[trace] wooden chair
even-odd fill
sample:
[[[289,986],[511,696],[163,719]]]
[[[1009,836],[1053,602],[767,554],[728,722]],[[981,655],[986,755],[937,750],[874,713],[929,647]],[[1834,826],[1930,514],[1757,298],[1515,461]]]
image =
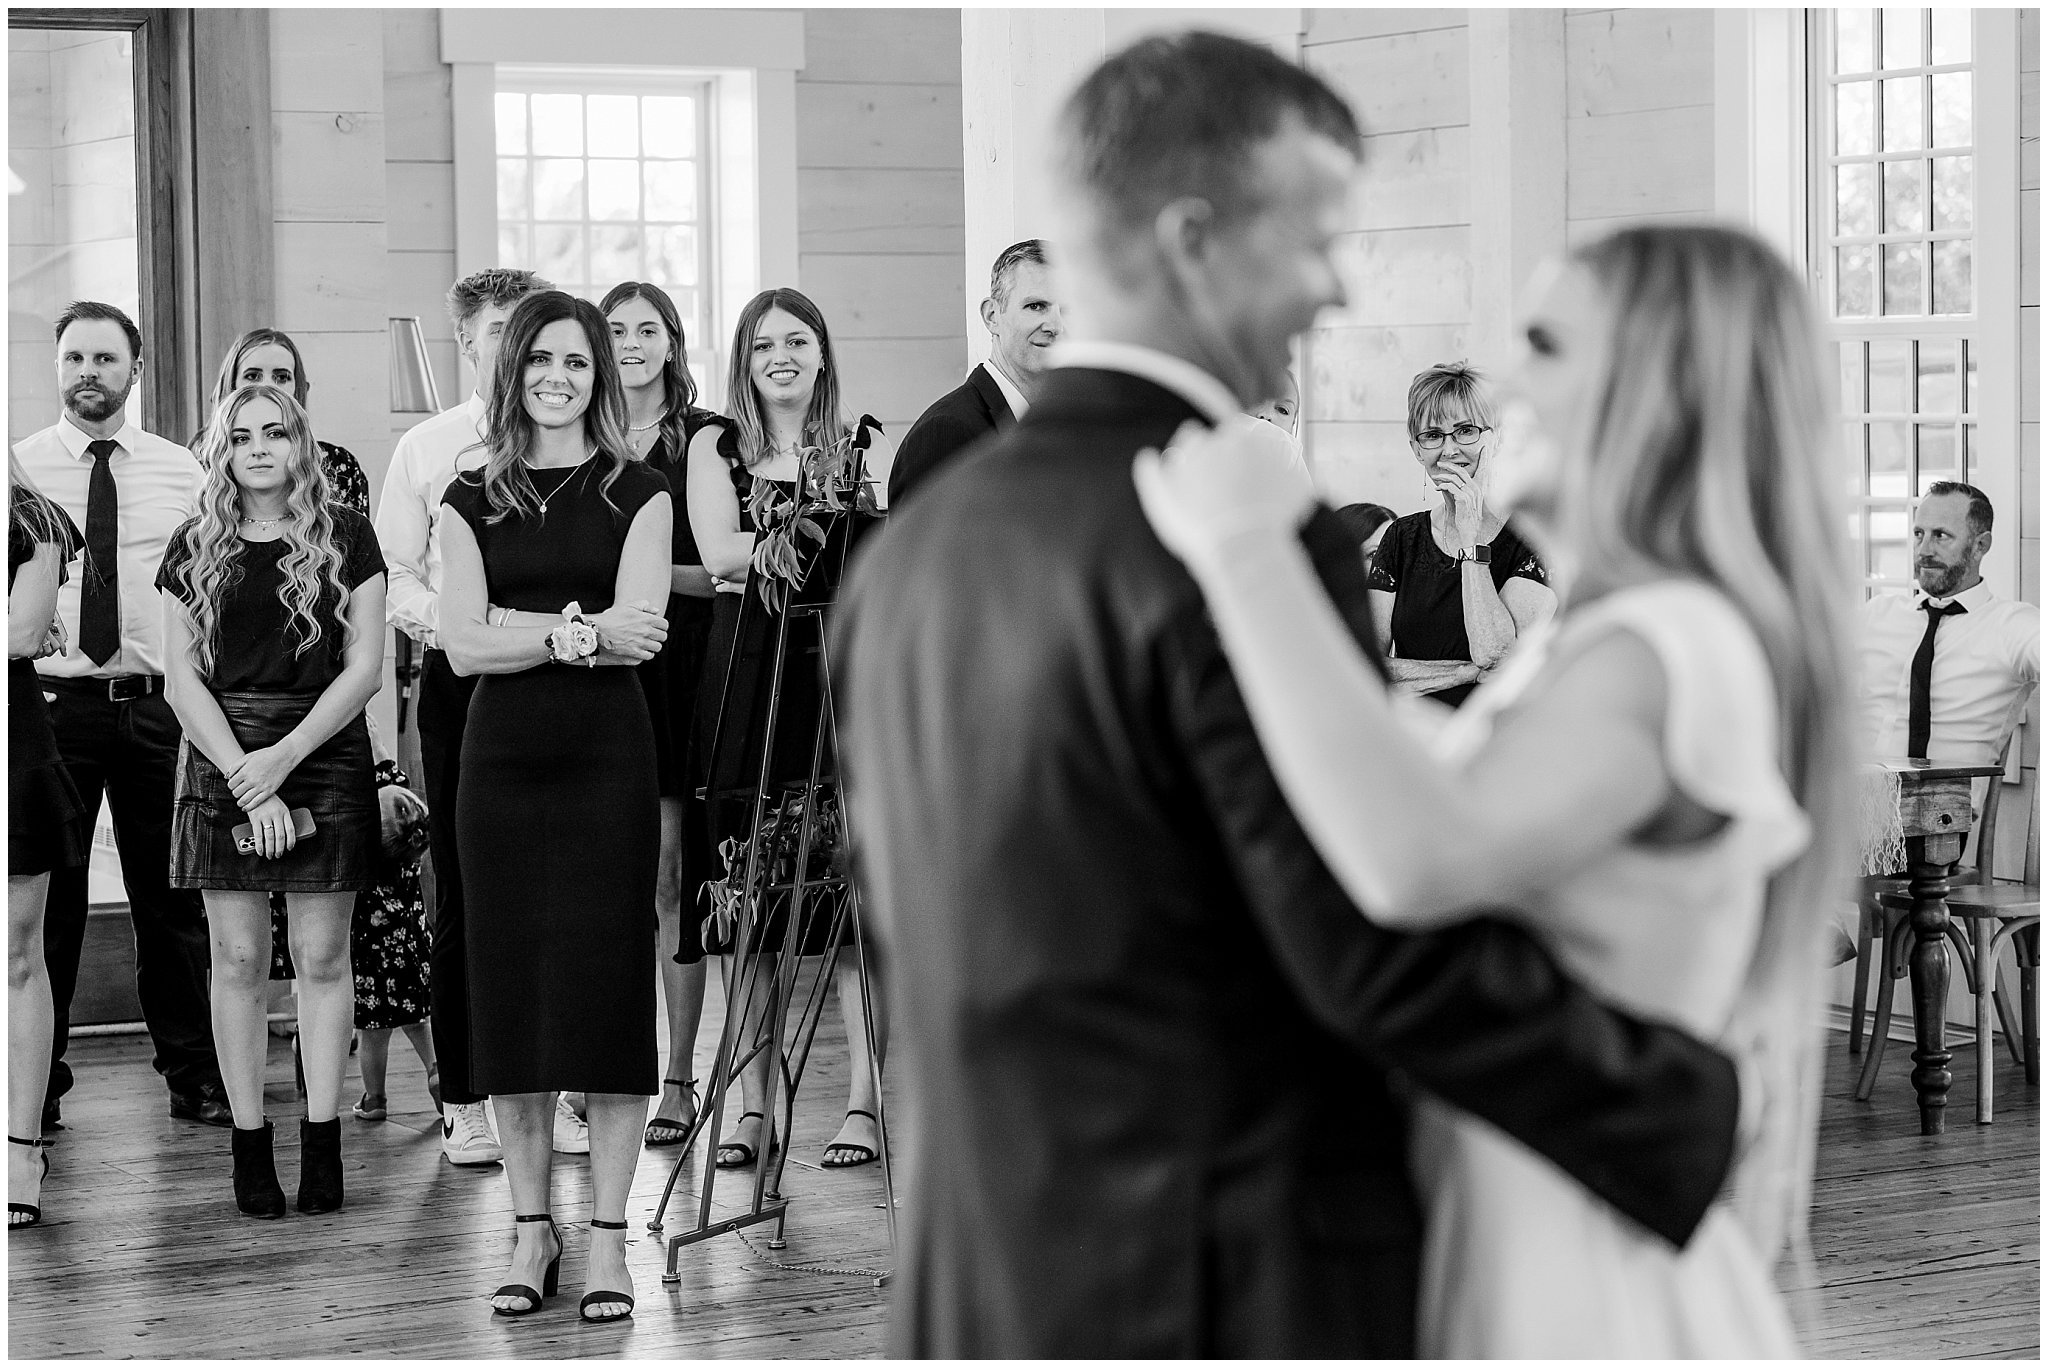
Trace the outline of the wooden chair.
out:
[[[1993,877],[1997,822],[2004,783],[1995,777],[1989,784],[1979,825],[1974,881],[1953,886],[1947,898],[1951,918],[1948,933],[1963,968],[1966,985],[1975,996],[1978,1064],[1977,1120],[1987,1125],[1993,1118],[1994,1010],[2015,1061],[2023,1066],[2028,1084],[2039,1085],[2037,992],[2039,955],[2039,885],[1999,885]],[[1906,974],[1911,936],[1911,900],[1904,879],[1866,879],[1851,1031],[1851,1052],[1858,1051],[1872,944],[1882,944],[1875,1021],[1855,1095],[1859,1101],[1870,1097],[1887,1043],[1896,983]],[[2020,980],[2020,1007],[2016,1014],[1999,965],[1999,950],[2012,941]],[[2013,739],[2009,731],[1999,759],[2003,765]]]

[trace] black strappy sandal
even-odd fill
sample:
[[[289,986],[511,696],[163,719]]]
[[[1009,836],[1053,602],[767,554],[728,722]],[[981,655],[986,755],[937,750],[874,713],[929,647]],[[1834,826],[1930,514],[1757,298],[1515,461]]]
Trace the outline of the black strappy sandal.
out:
[[[42,1213],[39,1203],[34,1205],[9,1201],[7,1208],[9,1216],[8,1230],[26,1229],[40,1224]],[[49,1159],[45,1144],[41,1139],[25,1139],[9,1135],[7,1139],[10,1144],[25,1146],[36,1151],[40,1166],[38,1185],[46,1178],[49,1170]],[[18,1222],[12,1218],[17,1214],[25,1214],[28,1219]]]
[[[590,1323],[603,1323],[626,1319],[632,1315],[635,1302],[634,1296],[629,1293],[605,1290],[595,1290],[585,1294],[579,1303],[578,1313],[580,1319]],[[594,1316],[589,1313],[591,1306],[622,1302],[627,1308],[624,1312],[602,1316]],[[623,1221],[613,1222],[593,1218],[587,1223],[594,1229],[625,1231],[627,1223]]]
[[[696,1079],[663,1079],[664,1084],[676,1086],[685,1090],[685,1094],[690,1103],[691,1113],[689,1120],[675,1121],[657,1116],[647,1123],[643,1142],[647,1148],[671,1147],[683,1143],[695,1121],[699,1108],[696,1097]]]
[[[856,1142],[836,1141],[826,1146],[826,1152],[820,1161],[821,1167],[829,1169],[842,1169],[861,1166],[875,1162],[879,1157],[879,1151],[869,1146]],[[845,1116],[862,1115],[879,1124],[879,1120],[873,1112],[855,1108],[847,1111]],[[835,1160],[831,1152],[836,1150],[851,1151],[856,1153],[856,1158]]]
[[[720,1141],[714,1161],[717,1167],[724,1169],[736,1169],[752,1165],[760,1156],[760,1151],[756,1146],[738,1141]],[[745,1111],[739,1118],[740,1124],[750,1118],[766,1119],[760,1111]],[[771,1127],[767,1147],[772,1151],[776,1144]],[[726,1151],[736,1151],[740,1157],[728,1159]]]
[[[500,1287],[490,1294],[491,1298],[515,1296],[524,1298],[531,1304],[522,1309],[507,1309],[493,1305],[493,1314],[506,1317],[518,1317],[532,1314],[542,1309],[546,1297],[557,1294],[559,1284],[559,1272],[563,1251],[563,1242],[550,1214],[515,1215],[515,1223],[546,1221],[556,1242],[556,1252],[545,1268],[542,1288],[538,1291],[526,1284],[508,1284]]]

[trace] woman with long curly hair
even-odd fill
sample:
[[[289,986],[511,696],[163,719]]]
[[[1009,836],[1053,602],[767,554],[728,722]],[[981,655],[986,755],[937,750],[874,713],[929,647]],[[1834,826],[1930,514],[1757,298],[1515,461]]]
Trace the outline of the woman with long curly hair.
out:
[[[284,893],[300,994],[300,1037],[307,1091],[297,1208],[306,1213],[336,1210],[343,1202],[338,1111],[354,1004],[348,940],[356,893],[370,886],[380,821],[364,708],[381,683],[385,567],[369,519],[332,503],[305,413],[290,395],[264,385],[238,387],[216,411],[206,433],[198,512],[172,535],[156,583],[164,593],[167,697],[184,730],[175,795],[171,885],[203,891],[210,929],[213,1030],[231,1107],[236,1205],[252,1217],[281,1217],[286,1203],[276,1176],[262,1084],[267,1038],[264,994],[272,954],[268,893]]]
[[[38,1225],[42,1215],[41,1185],[48,1164],[39,1130],[54,1034],[53,998],[44,951],[44,919],[51,872],[86,862],[92,820],[59,755],[48,707],[32,660],[62,648],[56,603],[67,565],[83,543],[77,528],[60,508],[35,488],[10,452],[8,750],[9,790],[9,971],[8,1228]]]
[[[691,443],[688,460],[688,511],[698,549],[719,590],[698,720],[710,793],[706,816],[712,839],[722,851],[739,852],[763,837],[753,829],[751,789],[759,778],[770,712],[771,676],[780,612],[746,603],[762,508],[790,505],[803,489],[816,485],[818,454],[846,453],[841,478],[857,485],[890,462],[888,440],[870,415],[851,421],[844,407],[831,337],[820,309],[800,291],[780,288],[762,291],[742,309],[735,331],[728,380],[730,417],[706,423]],[[875,1079],[887,1034],[878,991],[870,1013],[863,1013],[860,968],[852,954],[839,956],[836,985],[851,1054],[849,1094],[842,1126],[820,1157],[823,1167],[842,1168],[875,1162],[881,1154]],[[771,783],[808,778],[822,700],[817,619],[804,616],[791,622],[770,770]],[[764,1051],[742,1076],[743,1112],[717,1148],[720,1167],[745,1167],[773,1147],[768,1053]],[[733,994],[752,1011],[763,1007],[788,928],[787,898],[767,898],[752,927],[754,989],[741,985]],[[735,949],[736,928],[706,915],[700,930],[706,949],[725,954]],[[819,915],[800,928],[799,953],[816,955],[827,949],[827,919]],[[734,853],[724,883],[743,883],[744,853]],[[864,1019],[876,1026],[872,1052]]]
[[[377,1122],[387,1115],[386,1084],[390,1037],[403,1029],[427,1071],[429,1093],[439,1110],[438,1070],[429,1026],[428,927],[418,861],[399,844],[428,814],[371,715],[367,718],[375,760],[381,825],[394,858],[379,859],[379,881],[361,897],[351,928],[351,963],[356,985],[354,1023],[358,1034],[364,1094],[353,1110],[358,1119]],[[296,341],[280,328],[258,327],[241,334],[228,346],[214,384],[209,409],[217,409],[242,385],[264,385],[288,394],[307,411],[313,385]],[[343,446],[317,438],[314,443],[331,502],[370,517],[369,484],[356,457]],[[275,893],[271,900],[273,944],[272,980],[293,980],[284,896]],[[190,444],[195,453],[205,453],[205,429]]]
[[[686,363],[686,340],[680,315],[668,293],[652,283],[628,281],[610,289],[599,305],[609,324],[627,410],[627,437],[632,453],[669,481],[673,510],[669,592],[666,611],[669,635],[659,656],[639,671],[653,715],[661,809],[661,855],[656,892],[661,983],[669,1032],[669,1062],[655,1116],[647,1123],[643,1140],[650,1147],[669,1147],[685,1141],[698,1110],[693,1055],[704,995],[706,958],[694,918],[683,915],[711,874],[703,805],[696,795],[702,765],[692,745],[694,720],[712,623],[714,590],[683,509],[689,441],[716,416],[696,405],[697,389]]]
[[[1624,1009],[1676,1025],[1746,1060],[1757,1125],[1736,1167],[1733,1188],[1681,1250],[1636,1227],[1523,1145],[1446,1104],[1423,1098],[1411,1147],[1431,1218],[1420,1311],[1422,1353],[1446,1357],[1796,1358],[1793,1323],[1770,1272],[1783,1253],[1801,1254],[1817,1124],[1821,921],[1839,885],[1850,824],[1849,578],[1821,340],[1804,282],[1758,238],[1727,227],[1632,227],[1579,248],[1539,277],[1521,329],[1525,352],[1516,381],[1537,431],[1504,446],[1492,490],[1541,543],[1564,582],[1564,613],[1451,720],[1430,754],[1398,722],[1383,683],[1322,590],[1294,532],[1313,495],[1220,442],[1196,437],[1163,461],[1141,456],[1137,483],[1154,527],[1195,573],[1289,805],[1364,914],[1383,925],[1428,928],[1502,908],[1548,940],[1573,977]]]
[[[635,1302],[624,1250],[625,1206],[658,1073],[654,998],[659,799],[650,706],[635,670],[661,650],[670,573],[670,498],[665,478],[631,457],[610,330],[595,305],[552,289],[525,296],[507,322],[486,414],[487,463],[448,485],[441,534],[440,640],[457,675],[479,675],[464,734],[455,824],[467,919],[471,1081],[495,1101],[518,1230],[509,1279],[490,1298],[497,1315],[531,1315],[555,1292],[563,1243],[551,1215],[550,1173],[556,1094],[566,1090],[587,1095],[593,1231],[581,1318],[598,1322],[630,1315]]]

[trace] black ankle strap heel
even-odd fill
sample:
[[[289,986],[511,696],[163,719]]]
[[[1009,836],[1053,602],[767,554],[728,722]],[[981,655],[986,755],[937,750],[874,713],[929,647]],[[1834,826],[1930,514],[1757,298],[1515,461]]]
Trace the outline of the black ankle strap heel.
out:
[[[7,1208],[9,1215],[9,1230],[23,1229],[40,1224],[42,1214],[40,1204],[9,1202]],[[10,1135],[6,1138],[10,1144],[27,1147],[37,1152],[40,1167],[39,1182],[48,1175],[49,1159],[45,1142],[39,1138],[26,1139]],[[17,1221],[12,1218],[18,1213],[26,1216],[25,1220]]]
[[[515,1215],[514,1223],[546,1222],[555,1241],[556,1249],[544,1272],[542,1288],[537,1291],[527,1284],[508,1284],[500,1287],[490,1294],[493,1299],[500,1297],[522,1297],[530,1304],[520,1309],[509,1309],[493,1305],[493,1313],[500,1316],[515,1317],[530,1315],[542,1309],[546,1297],[557,1294],[559,1284],[559,1272],[563,1249],[563,1243],[551,1215],[547,1213]]]
[[[628,1293],[605,1290],[595,1290],[584,1295],[579,1304],[579,1317],[586,1322],[597,1323],[624,1319],[631,1316],[635,1303],[634,1295]],[[592,1217],[588,1223],[592,1229],[624,1231],[628,1227],[625,1221],[611,1222]],[[612,1315],[594,1316],[589,1313],[594,1305],[623,1304],[627,1310]]]

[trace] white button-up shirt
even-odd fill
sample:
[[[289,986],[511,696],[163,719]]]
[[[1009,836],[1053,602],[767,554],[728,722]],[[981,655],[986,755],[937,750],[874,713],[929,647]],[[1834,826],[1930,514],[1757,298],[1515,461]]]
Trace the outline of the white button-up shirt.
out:
[[[438,597],[441,568],[439,543],[443,493],[458,473],[482,467],[489,457],[484,442],[486,402],[474,392],[464,404],[429,418],[412,428],[399,440],[386,473],[375,519],[375,528],[388,569],[387,612],[389,622],[426,647],[437,647]]]
[[[204,472],[189,449],[127,423],[112,438],[118,447],[108,460],[117,490],[120,645],[103,665],[86,657],[79,641],[82,574],[71,574],[58,593],[58,614],[64,623],[70,643],[65,654],[36,660],[35,667],[44,676],[71,678],[163,673],[162,604],[155,582],[171,534],[192,515]],[[54,425],[25,438],[11,449],[32,482],[69,515],[82,533],[86,532],[89,488],[95,462],[86,447],[94,439],[75,424],[67,411]]]
[[[1019,388],[995,362],[993,358],[983,366],[1000,391],[1009,407],[1012,419],[1021,420],[1028,410],[1029,403]]]
[[[2002,599],[1982,582],[1954,596],[1967,611],[1943,619],[1935,638],[1930,685],[1928,759],[1961,764],[1993,764],[2021,700],[2039,675],[2039,609],[2034,605]],[[1926,630],[1928,596],[1917,591],[1873,597],[1862,607],[1859,652],[1860,716],[1865,742],[1874,756],[1901,757],[1907,754],[1912,662]],[[1952,600],[1932,600],[1939,608]]]

